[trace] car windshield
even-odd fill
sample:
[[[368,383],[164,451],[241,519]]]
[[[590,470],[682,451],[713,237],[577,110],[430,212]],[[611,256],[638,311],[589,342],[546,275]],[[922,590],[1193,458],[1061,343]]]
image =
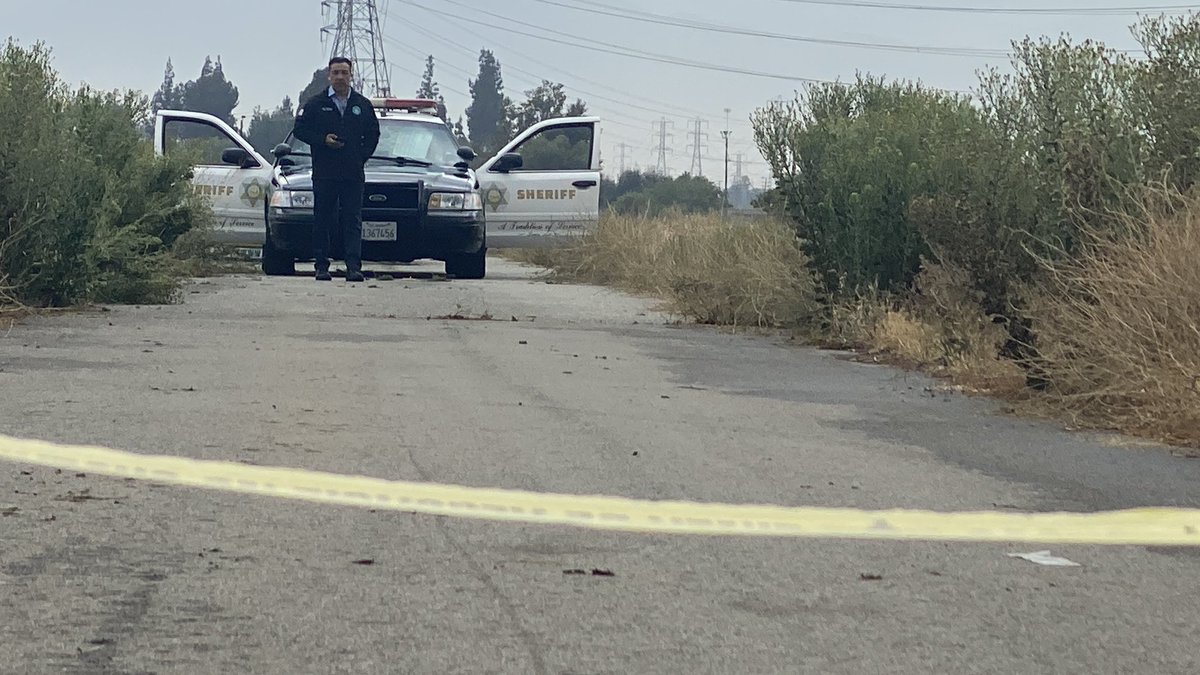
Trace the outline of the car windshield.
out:
[[[403,157],[431,163],[436,166],[451,166],[460,161],[457,142],[449,128],[445,125],[400,118],[380,117],[380,141],[374,155],[378,157],[394,158]],[[311,165],[310,147],[302,141],[290,136],[288,141],[293,153],[287,158],[291,160],[293,170]],[[388,160],[370,160],[375,165],[389,165]]]

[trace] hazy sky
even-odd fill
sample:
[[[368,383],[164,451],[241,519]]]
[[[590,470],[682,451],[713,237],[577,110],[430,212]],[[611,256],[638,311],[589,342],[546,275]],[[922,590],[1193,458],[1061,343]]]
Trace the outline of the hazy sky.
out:
[[[725,108],[730,108],[730,155],[744,154],[744,173],[759,183],[767,172],[753,144],[749,115],[775,97],[792,98],[800,81],[709,71],[595,52],[576,45],[601,43],[684,59],[797,78],[852,79],[856,71],[891,77],[919,79],[932,86],[966,90],[975,86],[977,70],[990,65],[1008,68],[1006,58],[910,53],[711,33],[575,11],[532,0],[380,0],[394,92],[414,94],[427,53],[439,62],[436,75],[455,118],[467,104],[467,79],[476,72],[479,48],[492,49],[502,65],[506,87],[514,100],[543,78],[565,83],[569,95],[582,97],[603,120],[602,145],[606,166],[615,170],[620,160],[619,144],[626,144],[626,166],[655,167],[655,120],[669,119],[668,164],[673,174],[690,169],[695,117],[706,119],[702,173],[721,183]],[[239,114],[247,114],[256,106],[275,107],[286,94],[295,97],[316,68],[326,63],[329,45],[322,43],[322,0],[33,0],[0,0],[0,36],[12,36],[24,45],[43,40],[54,50],[56,68],[70,84],[88,83],[101,89],[130,88],[151,92],[159,86],[167,57],[173,60],[178,82],[196,78],[206,55],[221,58],[226,75],[240,88]],[[640,11],[743,29],[854,42],[1007,50],[1011,40],[1027,35],[1060,35],[1101,40],[1117,48],[1135,49],[1128,27],[1137,20],[1134,14],[1078,16],[940,12],[819,5],[787,0],[605,0],[553,0],[568,5],[586,4],[599,11]],[[983,7],[1113,7],[1174,3],[1154,0],[878,0],[883,3]],[[511,31],[548,35],[569,44],[557,44]],[[490,11],[526,25],[510,24],[481,12]],[[458,15],[480,23],[455,22]]]

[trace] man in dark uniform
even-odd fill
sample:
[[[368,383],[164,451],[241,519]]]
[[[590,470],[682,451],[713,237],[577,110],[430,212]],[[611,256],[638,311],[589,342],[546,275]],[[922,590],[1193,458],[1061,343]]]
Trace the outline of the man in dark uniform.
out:
[[[293,135],[310,146],[313,166],[314,216],[313,243],[317,281],[331,280],[329,272],[329,253],[331,233],[338,224],[343,235],[347,282],[364,281],[361,269],[362,222],[361,213],[365,182],[364,167],[367,160],[375,153],[380,137],[379,121],[370,100],[351,88],[352,62],[343,56],[330,59],[328,70],[329,89],[305,102],[297,114]]]

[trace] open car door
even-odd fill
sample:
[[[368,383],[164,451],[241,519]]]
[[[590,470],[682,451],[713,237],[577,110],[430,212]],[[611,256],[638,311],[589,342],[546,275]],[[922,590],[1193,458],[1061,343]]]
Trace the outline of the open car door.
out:
[[[489,248],[543,247],[566,243],[594,229],[599,216],[600,167],[596,117],[570,117],[542,121],[521,132],[496,155],[483,164],[477,172],[485,210],[487,244]]]
[[[262,246],[265,234],[265,204],[273,170],[272,164],[254,150],[252,145],[220,118],[205,113],[166,110],[157,112],[155,130],[155,151],[162,155],[186,154],[194,164],[193,188],[196,193],[210,202],[215,218],[216,238],[222,243],[258,248]]]

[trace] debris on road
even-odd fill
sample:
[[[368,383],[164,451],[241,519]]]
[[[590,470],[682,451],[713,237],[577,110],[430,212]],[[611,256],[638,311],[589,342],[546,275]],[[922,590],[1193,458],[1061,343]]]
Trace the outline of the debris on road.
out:
[[[1044,566],[1069,567],[1079,567],[1081,565],[1065,558],[1052,556],[1049,550],[1043,550],[1030,553],[1009,553],[1008,557],[1019,558]]]
[[[604,569],[595,569],[595,568],[590,571],[591,576],[615,577],[615,573],[610,570]],[[590,573],[583,569],[569,569],[563,571],[564,575],[587,575]]]
[[[489,313],[485,313],[478,315],[469,315],[458,312],[457,313],[434,316],[428,316],[426,320],[431,320],[435,319],[442,320],[469,321],[491,321],[495,318]]]
[[[861,573],[860,576],[860,580],[867,581],[878,581],[883,579],[883,575],[868,573]]]

